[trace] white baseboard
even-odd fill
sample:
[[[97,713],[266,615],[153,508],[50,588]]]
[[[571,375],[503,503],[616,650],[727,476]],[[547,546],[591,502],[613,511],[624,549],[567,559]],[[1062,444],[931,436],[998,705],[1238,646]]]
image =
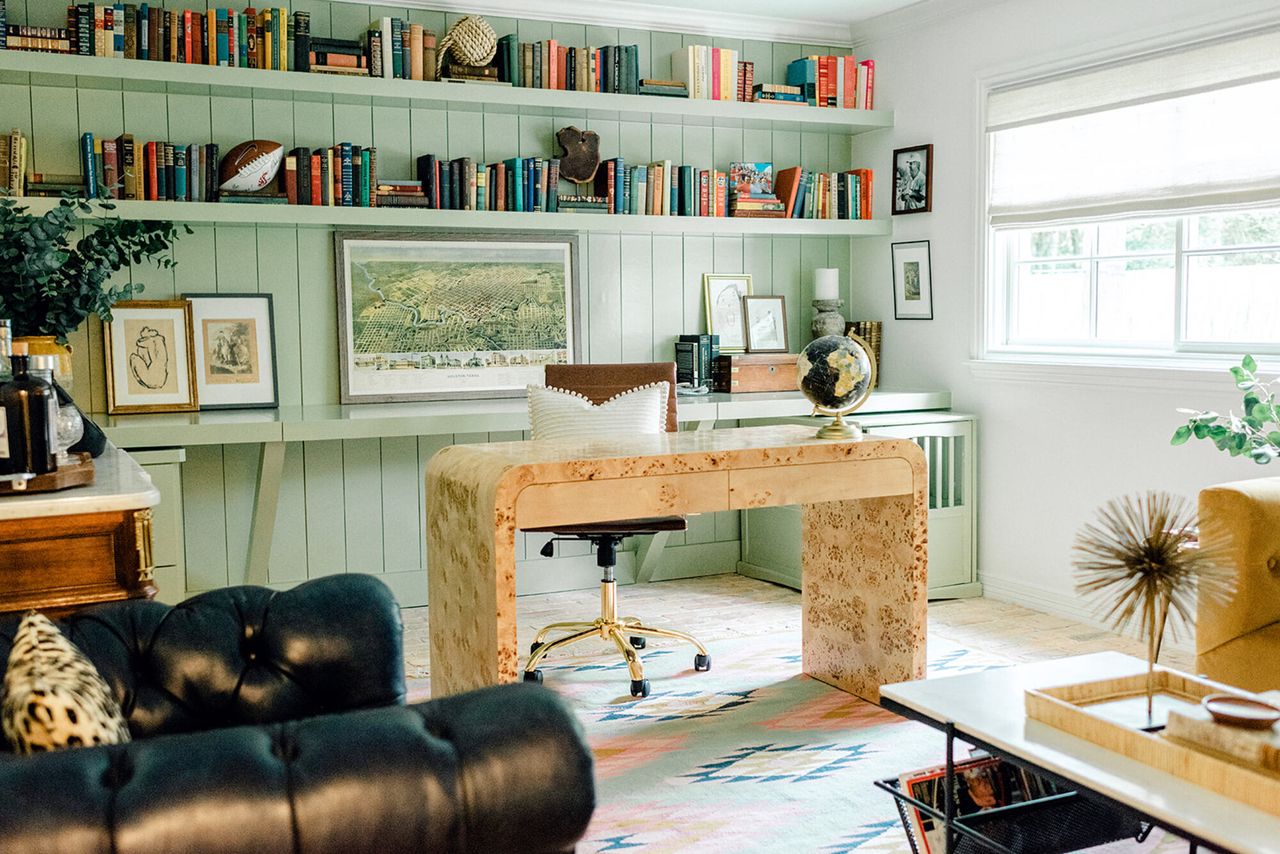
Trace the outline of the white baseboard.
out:
[[[1091,626],[1113,631],[1113,627],[1103,622],[1094,606],[1090,602],[1073,595],[1066,595],[1022,582],[983,575],[980,579],[985,597],[1022,606],[1034,610],[1067,618]],[[1166,633],[1163,647],[1194,655],[1194,633],[1181,627],[1176,638]],[[1139,637],[1136,627],[1132,625],[1123,635],[1135,638]]]

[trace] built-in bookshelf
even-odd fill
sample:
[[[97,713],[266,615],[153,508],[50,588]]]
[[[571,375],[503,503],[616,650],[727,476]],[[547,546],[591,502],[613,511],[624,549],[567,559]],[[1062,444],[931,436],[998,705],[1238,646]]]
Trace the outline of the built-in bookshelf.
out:
[[[752,235],[807,237],[861,237],[890,235],[891,229],[887,220],[775,219],[732,217],[691,217],[566,213],[539,213],[284,205],[255,205],[224,203],[157,201],[113,201],[114,210],[106,213],[125,219],[162,219],[197,225],[287,226],[313,228],[435,228],[463,230],[505,230],[623,234]],[[20,204],[38,214],[58,205],[58,199],[22,198]]]
[[[640,165],[662,159],[706,169],[746,160],[827,172],[869,167],[878,171],[876,219],[850,221],[464,211],[145,201],[117,201],[115,214],[127,218],[167,219],[192,225],[173,247],[174,269],[141,266],[119,277],[145,284],[144,299],[171,299],[186,293],[270,293],[273,298],[280,410],[110,417],[103,422],[118,440],[136,447],[185,447],[178,510],[188,592],[245,582],[266,444],[284,443],[273,500],[274,532],[265,580],[280,587],[333,571],[371,572],[389,581],[405,606],[423,604],[423,468],[432,454],[448,444],[521,438],[522,420],[508,402],[475,404],[467,417],[440,416],[440,405],[339,407],[334,231],[391,229],[578,232],[581,358],[595,362],[669,360],[677,335],[704,328],[703,273],[750,273],[754,293],[785,295],[790,341],[807,341],[815,268],[838,267],[846,303],[885,282],[853,281],[851,255],[891,230],[886,201],[890,164],[853,162],[853,136],[893,126],[893,112],[371,78],[0,51],[0,130],[17,127],[31,140],[32,171],[68,174],[80,170],[80,135],[217,144],[222,152],[249,138],[314,149],[341,140],[377,148],[380,176],[411,179],[418,154],[496,163],[515,157],[555,157],[557,129],[571,123],[599,134],[601,156]],[[673,53],[709,39],[704,35],[486,16],[499,35],[516,34],[522,43],[554,38],[566,45],[639,44],[641,77],[670,78]],[[667,542],[661,578],[732,571],[741,557],[737,513],[701,514]],[[292,0],[289,10],[310,12],[312,35],[347,37],[396,12],[442,35],[461,14],[323,0]],[[599,578],[591,555],[570,543],[550,565],[523,536],[517,543],[522,591],[590,586]],[[800,57],[843,52],[833,45],[727,38],[711,40],[754,63],[756,82],[782,82],[788,65]],[[76,394],[88,411],[106,409],[102,326],[93,320],[72,336]],[[10,0],[9,22],[62,27],[65,0]],[[698,420],[749,418],[731,400]],[[39,212],[57,201],[27,197],[19,202]],[[634,571],[624,554],[619,576]],[[701,399],[681,408],[709,408]]]
[[[553,115],[557,118],[818,132],[851,135],[893,126],[893,111],[820,108],[796,104],[724,101],[540,89],[362,77],[352,78],[315,74],[0,50],[0,69],[6,82],[26,82],[13,75],[36,75],[39,85],[120,89],[124,91],[334,103],[447,110],[463,110],[514,115]]]

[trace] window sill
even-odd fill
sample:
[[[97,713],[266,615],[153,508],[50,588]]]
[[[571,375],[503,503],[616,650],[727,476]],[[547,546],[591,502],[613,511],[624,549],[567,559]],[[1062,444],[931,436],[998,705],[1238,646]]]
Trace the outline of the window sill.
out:
[[[1133,361],[1124,363],[1061,359],[1050,361],[1043,358],[999,356],[968,361],[971,374],[976,380],[985,381],[1136,389],[1147,391],[1178,391],[1183,390],[1233,392],[1233,385],[1226,367],[1237,363],[1234,359],[1225,359],[1219,362],[1188,362],[1166,363]]]

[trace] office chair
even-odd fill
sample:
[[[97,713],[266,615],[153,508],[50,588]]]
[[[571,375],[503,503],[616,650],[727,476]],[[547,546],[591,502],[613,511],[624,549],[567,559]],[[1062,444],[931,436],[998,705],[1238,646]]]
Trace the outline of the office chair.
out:
[[[601,615],[593,621],[557,622],[542,628],[535,637],[524,673],[524,681],[543,682],[543,673],[537,666],[548,653],[593,636],[613,640],[626,662],[631,676],[630,692],[633,697],[646,697],[651,692],[637,650],[645,648],[647,636],[672,638],[691,643],[698,651],[694,658],[695,671],[710,670],[711,659],[704,645],[688,633],[648,626],[635,617],[618,618],[615,572],[618,546],[627,536],[650,535],[666,531],[683,531],[688,526],[684,517],[676,516],[523,529],[528,533],[549,533],[554,536],[540,550],[544,557],[554,556],[554,542],[561,540],[588,540],[591,544],[602,572],[600,587]],[[676,432],[676,367],[674,363],[640,363],[636,364],[548,365],[545,370],[546,386],[579,393],[597,406],[624,391],[663,381],[668,383],[666,431]],[[584,438],[596,435],[589,424],[584,422]],[[568,632],[555,640],[547,641],[548,634],[557,631]]]

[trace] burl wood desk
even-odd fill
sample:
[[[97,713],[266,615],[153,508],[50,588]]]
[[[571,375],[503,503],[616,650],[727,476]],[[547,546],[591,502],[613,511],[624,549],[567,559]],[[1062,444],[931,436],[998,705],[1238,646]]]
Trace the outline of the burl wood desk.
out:
[[[925,455],[912,441],[871,436],[858,441],[818,440],[810,427],[782,426],[671,433],[603,439],[456,445],[441,450],[431,460],[426,471],[430,654],[433,696],[442,696],[518,678],[514,545],[517,528],[732,510],[791,504],[803,504],[803,670],[807,674],[873,702],[879,699],[879,685],[924,677],[925,666],[927,540],[927,483]]]

